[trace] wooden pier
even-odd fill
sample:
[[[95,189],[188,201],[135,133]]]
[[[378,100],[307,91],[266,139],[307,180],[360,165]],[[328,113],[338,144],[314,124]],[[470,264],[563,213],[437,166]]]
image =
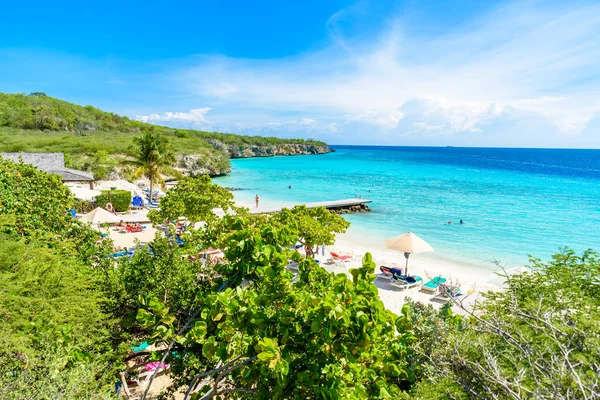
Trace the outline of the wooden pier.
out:
[[[368,211],[366,204],[373,202],[371,200],[360,198],[352,198],[346,199],[332,201],[328,201],[305,203],[289,205],[277,207],[259,207],[257,208],[251,207],[250,212],[254,214],[267,213],[275,213],[280,212],[284,208],[292,208],[298,205],[304,205],[308,208],[324,207],[334,212],[338,212],[343,213],[346,209],[346,212],[350,211],[358,206],[358,208]]]

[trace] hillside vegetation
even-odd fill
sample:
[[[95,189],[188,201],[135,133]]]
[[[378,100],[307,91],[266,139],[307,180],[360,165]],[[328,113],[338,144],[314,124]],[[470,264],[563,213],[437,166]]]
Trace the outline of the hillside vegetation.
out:
[[[216,173],[229,171],[230,167],[227,157],[238,157],[319,153],[329,151],[325,143],[311,140],[293,139],[283,139],[272,137],[246,136],[233,134],[173,128],[154,125],[138,121],[113,113],[103,111],[90,105],[83,106],[50,97],[43,93],[35,92],[28,95],[0,93],[0,152],[64,152],[68,160],[72,160],[72,167],[87,170],[95,164],[102,164],[101,159],[105,161],[105,165],[100,172],[109,171],[123,158],[131,155],[131,141],[134,136],[147,132],[157,132],[168,137],[172,147],[177,155],[199,155],[208,168]],[[275,146],[277,150],[261,151],[268,146]],[[298,147],[316,149],[303,153]]]

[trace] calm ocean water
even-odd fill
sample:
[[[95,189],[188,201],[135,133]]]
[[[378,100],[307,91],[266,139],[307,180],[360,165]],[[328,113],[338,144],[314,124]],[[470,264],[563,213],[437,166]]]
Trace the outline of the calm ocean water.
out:
[[[526,264],[529,255],[546,259],[564,245],[579,252],[591,247],[600,251],[600,150],[520,149],[402,147],[332,146],[337,152],[324,155],[245,159],[232,160],[233,174],[215,180],[221,185],[243,188],[235,195],[251,203],[256,193],[265,202],[289,203],[333,200],[359,196],[373,200],[371,213],[345,216],[351,223],[348,237],[368,245],[383,247],[383,239],[408,231],[414,232],[429,242],[436,250],[436,256],[450,262],[489,267],[494,259],[511,266]],[[461,218],[465,225],[457,224]]]

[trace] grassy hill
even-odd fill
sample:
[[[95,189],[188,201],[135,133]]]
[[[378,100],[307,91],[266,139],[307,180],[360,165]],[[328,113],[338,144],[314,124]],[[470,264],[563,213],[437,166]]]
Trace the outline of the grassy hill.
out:
[[[311,140],[250,136],[164,127],[133,120],[113,113],[106,112],[89,105],[83,106],[56,99],[39,92],[28,94],[0,94],[0,152],[64,152],[72,167],[87,170],[103,175],[118,165],[120,160],[128,156],[132,138],[136,135],[148,131],[159,132],[169,137],[175,152],[179,155],[197,155],[207,164],[207,168],[215,173],[226,172],[229,168],[228,156],[274,155],[273,151],[257,154],[243,150],[250,148],[263,148],[274,145],[277,149],[276,154],[285,154],[288,148],[291,154],[302,154],[298,147],[309,147],[319,153],[329,151],[325,143]],[[106,164],[98,171],[93,171],[97,164]]]

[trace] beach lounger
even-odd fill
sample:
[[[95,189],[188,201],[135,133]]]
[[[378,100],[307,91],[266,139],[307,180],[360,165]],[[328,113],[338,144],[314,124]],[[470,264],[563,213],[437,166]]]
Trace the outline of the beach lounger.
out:
[[[381,266],[380,269],[381,273],[375,275],[377,279],[391,280],[394,275],[395,274],[401,276],[402,274],[402,269],[400,268],[396,268],[384,266]]]
[[[136,227],[132,227],[128,226],[124,229],[126,229],[126,232],[131,233],[143,232],[146,228],[146,226],[140,226],[142,225]]]
[[[328,263],[336,263],[340,261],[344,262],[349,261],[352,259],[352,256],[346,255],[338,255],[337,253],[331,252],[331,257],[328,261]]]
[[[158,370],[157,375],[159,375],[165,370],[170,368],[170,364],[164,364],[156,361],[145,364],[142,368],[142,372],[138,373],[136,378],[134,380],[140,388],[146,386],[149,381],[150,377],[154,374],[155,370],[159,369]]]
[[[414,276],[398,275],[394,274],[394,275],[390,281],[390,285],[396,288],[403,289],[408,289],[417,286],[421,285],[423,282],[422,278],[418,276]]]
[[[287,270],[288,269],[293,272],[298,272],[299,270],[299,263],[296,261],[292,260],[288,260],[287,266]]]
[[[422,291],[434,294],[439,291],[438,290],[439,286],[447,281],[447,279],[443,277],[437,276],[422,285],[421,290]]]
[[[134,254],[134,252],[130,251],[121,251],[105,256],[108,258],[117,258],[125,256],[133,256]]]
[[[432,298],[432,301],[447,302],[462,295],[460,285],[449,286],[443,283],[439,285],[438,294]]]

